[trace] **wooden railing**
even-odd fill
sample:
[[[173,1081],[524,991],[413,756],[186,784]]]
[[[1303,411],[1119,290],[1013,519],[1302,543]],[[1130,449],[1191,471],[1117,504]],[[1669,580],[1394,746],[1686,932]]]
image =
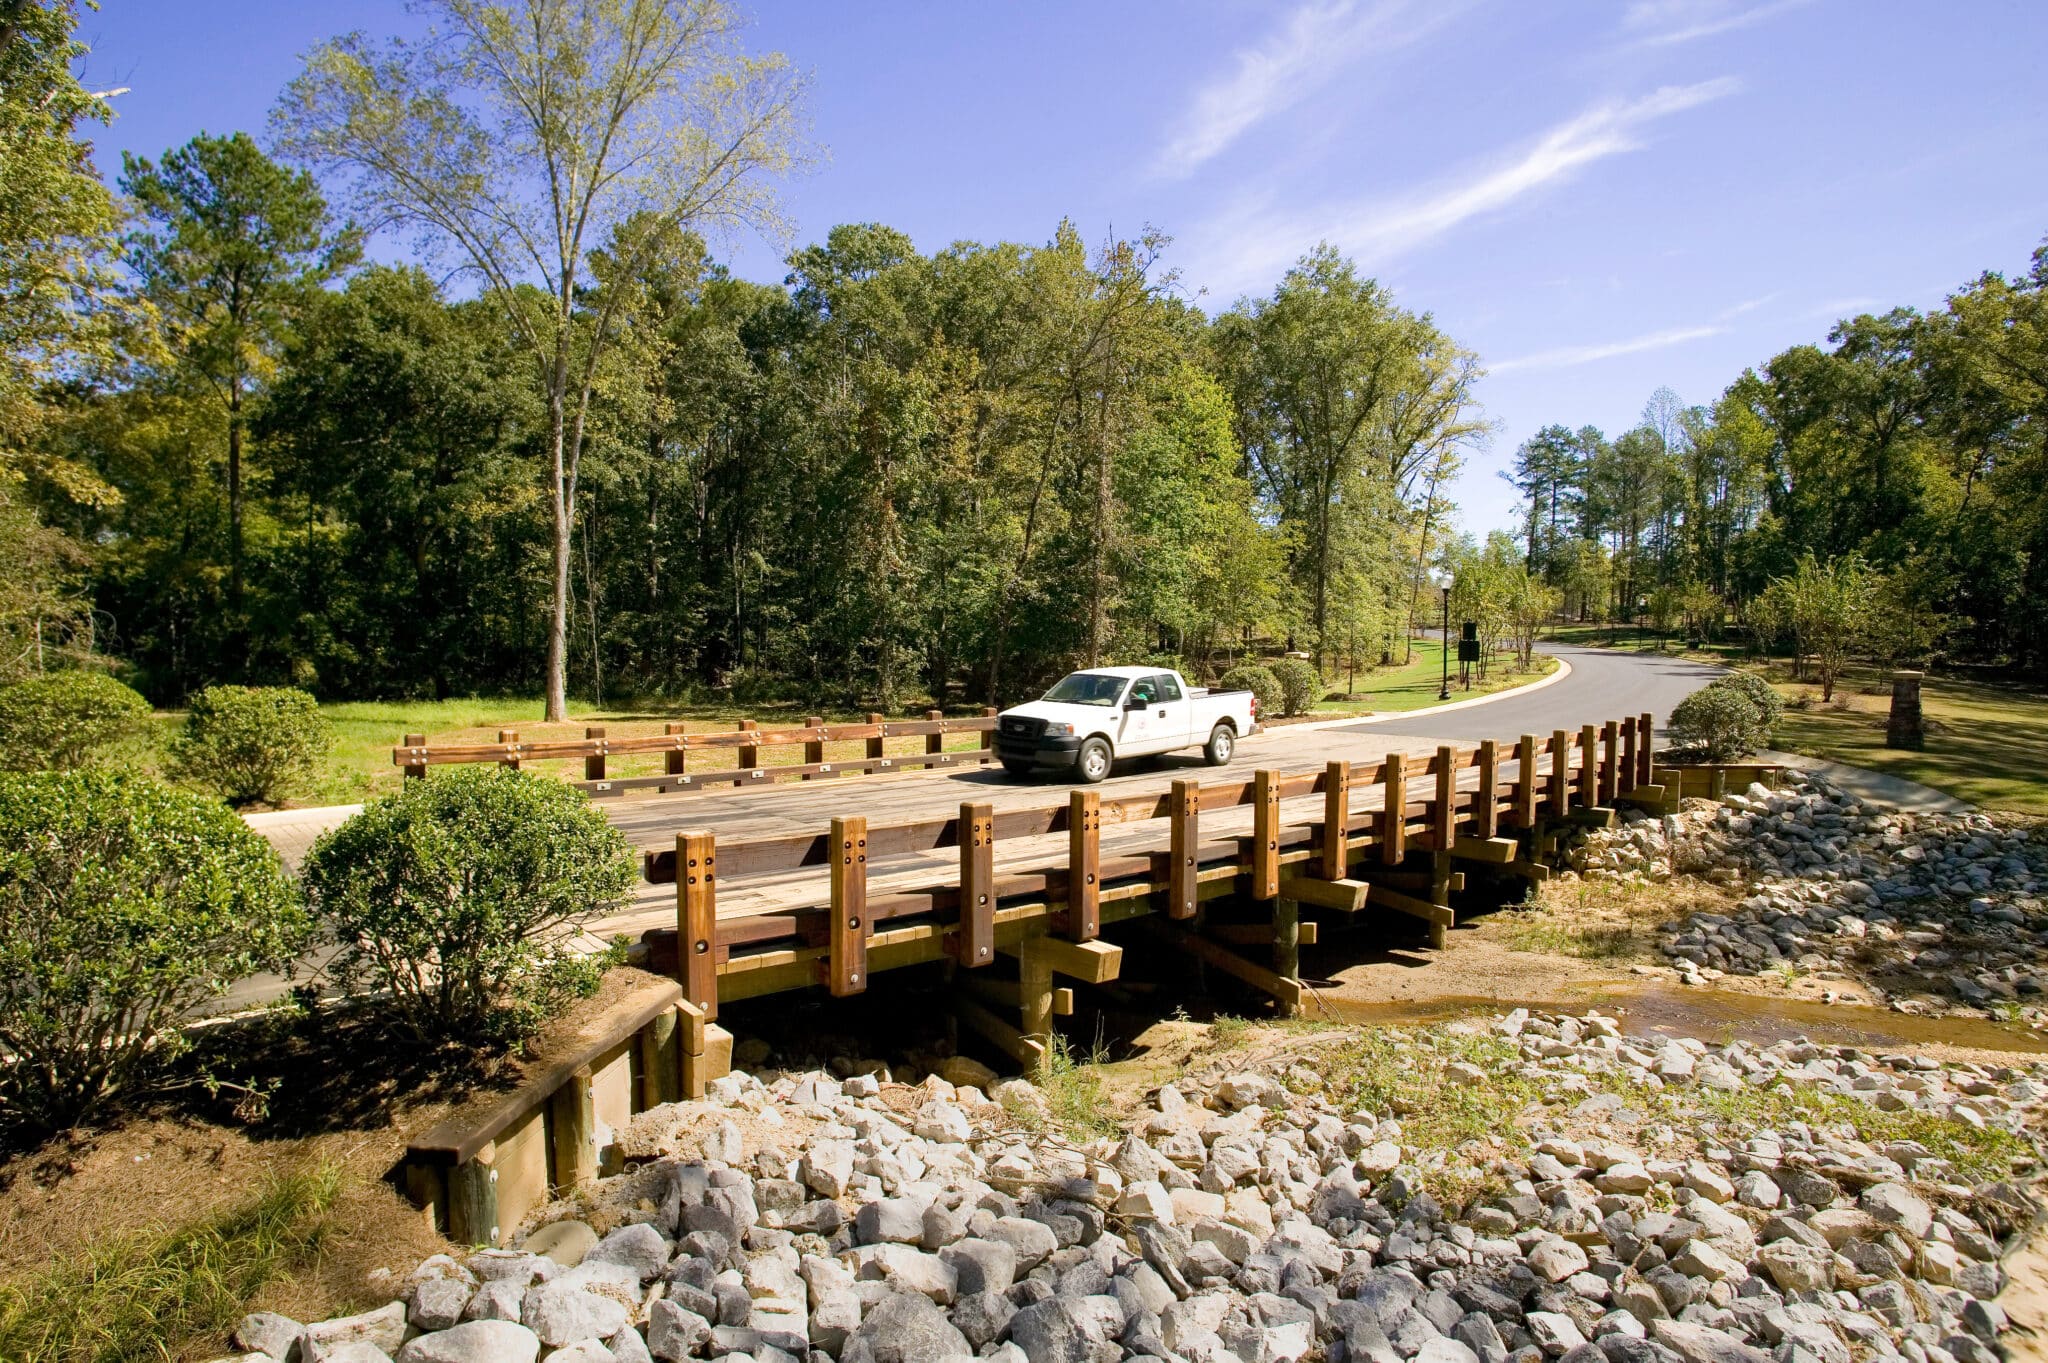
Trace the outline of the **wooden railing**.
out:
[[[408,734],[392,752],[392,761],[411,779],[424,778],[432,765],[494,763],[516,769],[531,761],[580,759],[584,765],[580,787],[595,796],[612,796],[634,791],[661,793],[708,788],[765,785],[780,781],[825,779],[848,774],[983,764],[992,760],[997,711],[991,706],[978,716],[949,718],[937,709],[918,720],[891,720],[876,712],[857,724],[827,724],[822,717],[809,716],[801,726],[764,729],[753,719],[740,720],[732,731],[685,733],[683,723],[667,723],[664,734],[609,738],[604,726],[587,726],[583,738],[522,742],[516,729],[500,730],[495,743],[429,745],[424,734]],[[609,758],[632,755],[661,755],[665,770],[655,775],[619,777],[609,775]],[[733,767],[700,772],[687,769],[690,752],[732,753]],[[803,747],[801,763],[762,765],[762,750]],[[827,761],[827,743],[864,742],[863,757]],[[981,744],[973,749],[946,751],[948,735],[981,734]],[[889,739],[923,737],[923,752],[887,752]]]
[[[1103,798],[1095,789],[1074,790],[1064,803],[1013,811],[968,801],[953,818],[871,826],[859,816],[834,817],[823,831],[720,843],[705,829],[678,833],[675,847],[644,852],[644,879],[677,886],[676,970],[689,999],[715,1017],[723,975],[728,999],[821,982],[838,995],[863,992],[871,980],[873,943],[897,920],[937,920],[905,930],[923,947],[891,953],[890,964],[950,957],[969,971],[992,962],[1004,924],[1036,916],[1048,934],[1078,945],[1098,938],[1106,902],[1145,898],[1171,919],[1193,919],[1206,885],[1238,886],[1253,900],[1286,899],[1355,911],[1369,901],[1427,921],[1436,942],[1451,922],[1452,859],[1491,862],[1540,879],[1545,826],[1591,813],[1611,818],[1616,801],[1656,804],[1651,718],[1648,714],[1502,745],[1491,741],[1422,754],[1393,753],[1369,767],[1332,761],[1319,773],[1255,772],[1248,778],[1209,784],[1177,779],[1168,792]],[[829,869],[824,887],[805,902],[718,919],[717,887],[817,866]],[[867,877],[876,862],[948,848],[959,849],[959,870],[946,883],[871,895]],[[1005,840],[1067,833],[1065,853],[995,874],[993,852]],[[1103,828],[1163,821],[1164,846],[1103,856]],[[1203,816],[1250,805],[1253,831],[1225,845],[1203,844]],[[1283,827],[1281,801],[1323,795],[1322,819],[1307,826]],[[1412,851],[1437,854],[1432,873],[1418,878],[1401,869]],[[1375,786],[1383,791],[1376,810],[1357,798]],[[1410,788],[1427,779],[1430,793],[1418,801]],[[1379,884],[1351,883],[1354,870]]]

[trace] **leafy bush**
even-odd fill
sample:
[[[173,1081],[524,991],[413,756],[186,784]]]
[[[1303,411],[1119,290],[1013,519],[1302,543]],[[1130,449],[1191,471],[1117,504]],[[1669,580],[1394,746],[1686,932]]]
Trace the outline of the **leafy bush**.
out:
[[[0,776],[0,1044],[15,1061],[0,1071],[0,1088],[26,1123],[47,1130],[74,1120],[113,1093],[142,1084],[148,1066],[183,1049],[177,1023],[240,977],[288,967],[308,937],[306,918],[276,852],[221,803],[139,777],[87,771]]]
[[[236,806],[257,801],[275,804],[305,788],[313,778],[320,760],[333,744],[332,730],[313,697],[297,689],[214,686],[199,693],[191,703],[186,727],[172,745],[172,769],[175,776],[215,790]]]
[[[531,1030],[570,999],[594,989],[600,966],[568,946],[576,927],[625,903],[637,874],[626,839],[581,793],[559,782],[497,767],[469,767],[409,784],[401,794],[375,802],[316,843],[301,872],[307,900],[341,948],[329,970],[344,987],[387,989],[405,1025],[421,1039],[503,1040]]]
[[[1307,714],[1321,696],[1322,682],[1313,666],[1307,660],[1283,657],[1269,670],[1281,686],[1283,713],[1289,716]]]
[[[1763,718],[1754,703],[1739,688],[1711,684],[1685,698],[1671,712],[1668,731],[1674,746],[1711,762],[1731,761],[1754,750],[1766,741]]]
[[[1284,694],[1280,681],[1271,669],[1258,665],[1241,665],[1231,669],[1223,675],[1218,686],[1222,690],[1250,690],[1257,700],[1258,714],[1262,720],[1283,714]]]
[[[1758,712],[1760,720],[1760,733],[1759,746],[1767,745],[1777,724],[1783,715],[1784,703],[1779,693],[1758,674],[1742,671],[1731,671],[1716,680],[1712,685],[1734,690],[1748,698]]]
[[[132,689],[101,673],[64,671],[31,678],[0,690],[0,769],[16,771],[71,770],[115,761],[147,730],[151,714],[147,702]]]

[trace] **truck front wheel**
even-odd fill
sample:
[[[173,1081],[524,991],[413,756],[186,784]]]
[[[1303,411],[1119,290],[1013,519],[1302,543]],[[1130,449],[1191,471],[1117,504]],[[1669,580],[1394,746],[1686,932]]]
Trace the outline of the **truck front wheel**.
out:
[[[1076,772],[1080,781],[1087,784],[1098,784],[1108,775],[1112,764],[1112,751],[1107,741],[1099,737],[1091,737],[1080,746],[1076,761]]]
[[[1219,723],[1212,732],[1204,749],[1205,761],[1212,766],[1223,766],[1229,764],[1234,754],[1235,735],[1233,729],[1227,724]]]

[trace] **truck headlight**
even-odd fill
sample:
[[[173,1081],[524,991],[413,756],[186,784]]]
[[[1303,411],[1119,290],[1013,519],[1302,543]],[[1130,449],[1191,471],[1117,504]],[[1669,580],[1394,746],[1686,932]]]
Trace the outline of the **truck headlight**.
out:
[[[1051,736],[1072,736],[1075,732],[1073,724],[1048,723],[1045,732]]]

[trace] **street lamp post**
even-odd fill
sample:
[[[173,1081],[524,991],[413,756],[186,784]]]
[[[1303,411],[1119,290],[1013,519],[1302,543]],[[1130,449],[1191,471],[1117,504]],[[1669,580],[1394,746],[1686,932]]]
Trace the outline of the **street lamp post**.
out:
[[[1439,696],[1439,700],[1446,701],[1450,700],[1450,691],[1448,679],[1448,663],[1450,647],[1449,622],[1449,604],[1452,586],[1448,583],[1444,583],[1441,588],[1442,594],[1442,680]]]

